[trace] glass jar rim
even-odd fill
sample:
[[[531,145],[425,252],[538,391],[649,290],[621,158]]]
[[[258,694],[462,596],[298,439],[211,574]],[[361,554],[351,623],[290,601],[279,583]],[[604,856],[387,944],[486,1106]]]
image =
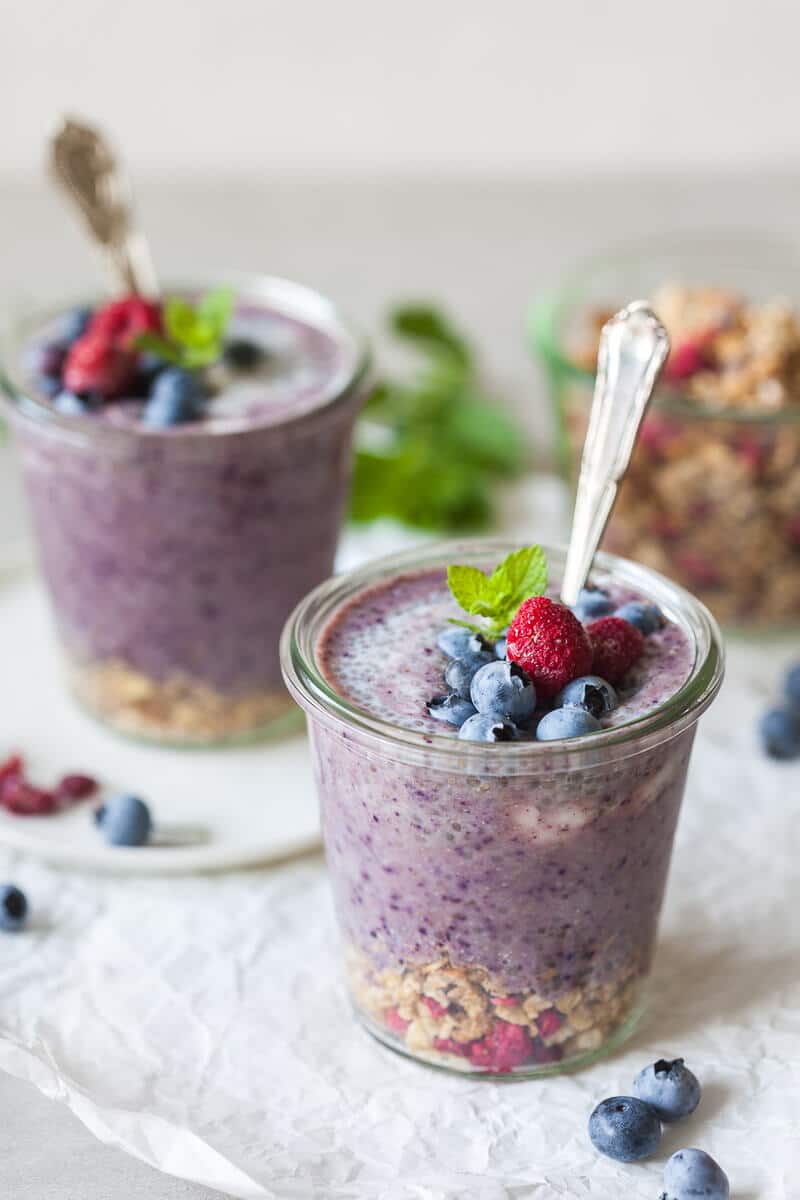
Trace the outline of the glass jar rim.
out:
[[[324,395],[312,408],[289,414],[273,425],[239,426],[209,430],[202,427],[181,426],[182,435],[188,430],[190,439],[246,437],[256,428],[263,432],[271,428],[280,431],[311,416],[323,417],[353,396],[363,383],[371,366],[371,353],[367,335],[329,299],[313,288],[281,277],[240,272],[227,272],[213,280],[213,287],[231,287],[239,300],[278,305],[290,316],[310,322],[316,328],[351,343],[353,352],[349,369],[333,375]],[[45,324],[71,309],[97,303],[97,295],[70,298],[27,313],[3,338],[2,357],[13,369],[0,362],[0,392],[17,416],[62,433],[68,439],[80,440],[87,433],[85,417],[60,413],[32,392],[22,379],[17,380],[19,353],[26,340]],[[130,442],[132,438],[175,439],[175,429],[135,425],[122,427],[93,421],[91,425],[91,438],[116,442]],[[212,286],[207,278],[185,278],[171,282],[165,290],[177,294],[190,294]]]
[[[615,264],[640,260],[653,250],[653,243],[644,241],[625,244],[586,258],[573,266],[562,285],[547,296],[534,301],[528,309],[527,330],[532,348],[548,365],[564,376],[593,387],[595,372],[578,364],[568,352],[561,336],[564,317],[587,307],[582,301],[582,287],[601,269]],[[800,406],[766,411],[753,408],[721,407],[698,402],[680,389],[660,383],[653,398],[653,406],[666,415],[686,420],[727,422],[744,426],[761,425],[780,427],[800,424]],[[706,248],[720,240],[719,234],[698,232],[693,235],[677,235],[665,238],[658,244],[665,248],[689,250],[693,242]],[[756,237],[738,233],[736,243],[798,251],[797,244],[781,239]],[[724,235],[734,239],[734,232]],[[623,301],[639,297],[622,297]]]
[[[520,543],[491,538],[434,542],[380,558],[322,583],[302,600],[285,624],[281,639],[281,664],[287,687],[308,716],[384,749],[390,745],[396,758],[434,765],[450,765],[464,773],[524,774],[534,770],[572,770],[637,754],[675,736],[698,719],[717,694],[724,674],[724,650],[718,625],[704,605],[683,588],[650,569],[604,552],[598,553],[591,577],[607,577],[628,585],[659,605],[669,619],[677,620],[694,641],[694,660],[687,679],[667,700],[628,723],[585,737],[554,742],[472,743],[434,732],[414,730],[378,717],[345,699],[325,678],[315,658],[319,635],[348,599],[397,575],[442,567],[451,562],[499,561]],[[563,563],[565,549],[544,547],[551,565]]]

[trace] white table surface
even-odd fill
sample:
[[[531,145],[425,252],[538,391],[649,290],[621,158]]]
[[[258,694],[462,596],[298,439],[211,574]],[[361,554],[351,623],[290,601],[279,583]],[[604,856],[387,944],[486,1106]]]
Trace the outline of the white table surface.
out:
[[[389,300],[410,295],[443,297],[480,337],[490,371],[522,410],[543,446],[548,425],[543,398],[522,343],[522,316],[530,294],[556,279],[561,265],[591,247],[650,230],[759,224],[791,232],[796,219],[796,179],[687,179],[562,181],[307,179],[191,180],[144,180],[139,188],[143,210],[165,275],[195,269],[199,258],[211,273],[230,265],[272,270],[315,283],[334,294],[369,326]],[[136,1200],[208,1200],[217,1193],[172,1179],[95,1140],[66,1109],[41,1098],[28,1084],[0,1075],[0,1152],[3,1193],[20,1200]],[[5,294],[22,290],[39,298],[85,290],[89,276],[79,236],[61,222],[60,210],[37,182],[1,179],[0,286]],[[785,961],[736,961],[737,946],[747,945],[746,928],[720,939],[719,957],[708,959],[704,998],[716,1003],[726,994],[726,972],[732,972],[726,1021],[744,1013],[742,1031],[753,1016],[753,998],[738,999],[732,992],[759,984],[760,1002],[768,1007],[773,986],[785,991],[790,985]],[[697,920],[686,891],[679,895],[672,889],[668,903],[668,937],[662,948],[662,973],[684,961],[678,935],[682,919]],[[782,1200],[792,1192],[780,1189],[774,1161],[772,1175],[740,1189],[738,1200]],[[512,1191],[515,1200],[537,1199],[546,1192],[521,1184]],[[675,1038],[686,1028],[677,1017],[670,1027]],[[775,793],[786,791],[785,774],[776,781]],[[690,876],[680,872],[684,890]],[[598,1186],[597,1197],[612,1195]]]

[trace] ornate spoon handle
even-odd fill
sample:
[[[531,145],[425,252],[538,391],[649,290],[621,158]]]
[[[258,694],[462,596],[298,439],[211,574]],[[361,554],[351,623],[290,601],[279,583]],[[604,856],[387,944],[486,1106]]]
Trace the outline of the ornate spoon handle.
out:
[[[596,380],[588,429],[584,446],[572,528],[560,598],[566,605],[574,605],[586,580],[615,501],[619,483],[628,467],[638,431],[659,374],[669,352],[669,339],[665,329],[651,309],[643,301],[636,301],[620,311],[605,324],[601,333]]]
[[[123,172],[105,138],[96,130],[71,119],[65,119],[52,139],[50,147],[50,164],[53,177],[77,209],[92,239],[100,249],[113,275],[115,285],[125,291],[151,295],[157,293],[157,281],[147,241],[133,226],[129,187]]]

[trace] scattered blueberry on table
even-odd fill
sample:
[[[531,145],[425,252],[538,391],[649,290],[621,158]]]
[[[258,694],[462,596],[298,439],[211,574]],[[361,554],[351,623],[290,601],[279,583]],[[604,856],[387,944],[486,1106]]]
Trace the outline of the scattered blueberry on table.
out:
[[[634,1093],[654,1108],[662,1122],[670,1122],[682,1119],[689,1115],[696,1109],[701,1097],[701,1088],[696,1076],[686,1067],[683,1058],[672,1060],[659,1060],[643,1069],[634,1079]]]
[[[800,757],[800,661],[789,668],[784,678],[783,695],[783,702],[766,710],[759,719],[757,729],[759,739],[763,749],[768,756],[777,760],[790,761]]]
[[[115,846],[134,847],[142,846],[149,840],[152,830],[152,819],[148,807],[141,798],[127,794],[122,794],[113,797],[95,812],[95,820],[108,843]]]
[[[28,901],[23,891],[15,885],[9,883],[0,885],[0,929],[7,932],[17,932],[23,929],[27,923],[28,911]]]
[[[661,1137],[661,1122],[652,1106],[633,1096],[616,1096],[602,1101],[593,1111],[589,1120],[589,1136],[595,1148],[605,1155],[617,1161],[627,1163],[635,1162],[651,1156],[658,1148]]]
[[[704,1151],[694,1148],[687,1148],[678,1151],[672,1155],[665,1166],[664,1175],[665,1190],[662,1194],[661,1200],[729,1200],[730,1190],[728,1178],[716,1161]]]

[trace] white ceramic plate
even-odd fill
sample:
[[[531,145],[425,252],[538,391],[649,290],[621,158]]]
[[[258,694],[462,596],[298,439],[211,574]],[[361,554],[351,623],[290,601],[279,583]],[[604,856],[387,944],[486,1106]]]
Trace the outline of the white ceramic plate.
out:
[[[141,795],[150,805],[160,833],[173,843],[132,849],[108,847],[92,821],[92,802],[80,804],[62,814],[44,817],[16,817],[0,808],[0,844],[60,863],[101,870],[156,873],[220,870],[273,861],[312,849],[319,844],[318,812],[307,741],[299,719],[297,732],[282,741],[240,748],[175,751],[119,739],[77,708],[65,691],[60,674],[57,649],[42,587],[29,569],[0,567],[0,661],[3,667],[0,706],[0,761],[13,749],[25,753],[32,781],[48,787],[67,771],[86,771],[101,780],[107,795],[120,790]]]

